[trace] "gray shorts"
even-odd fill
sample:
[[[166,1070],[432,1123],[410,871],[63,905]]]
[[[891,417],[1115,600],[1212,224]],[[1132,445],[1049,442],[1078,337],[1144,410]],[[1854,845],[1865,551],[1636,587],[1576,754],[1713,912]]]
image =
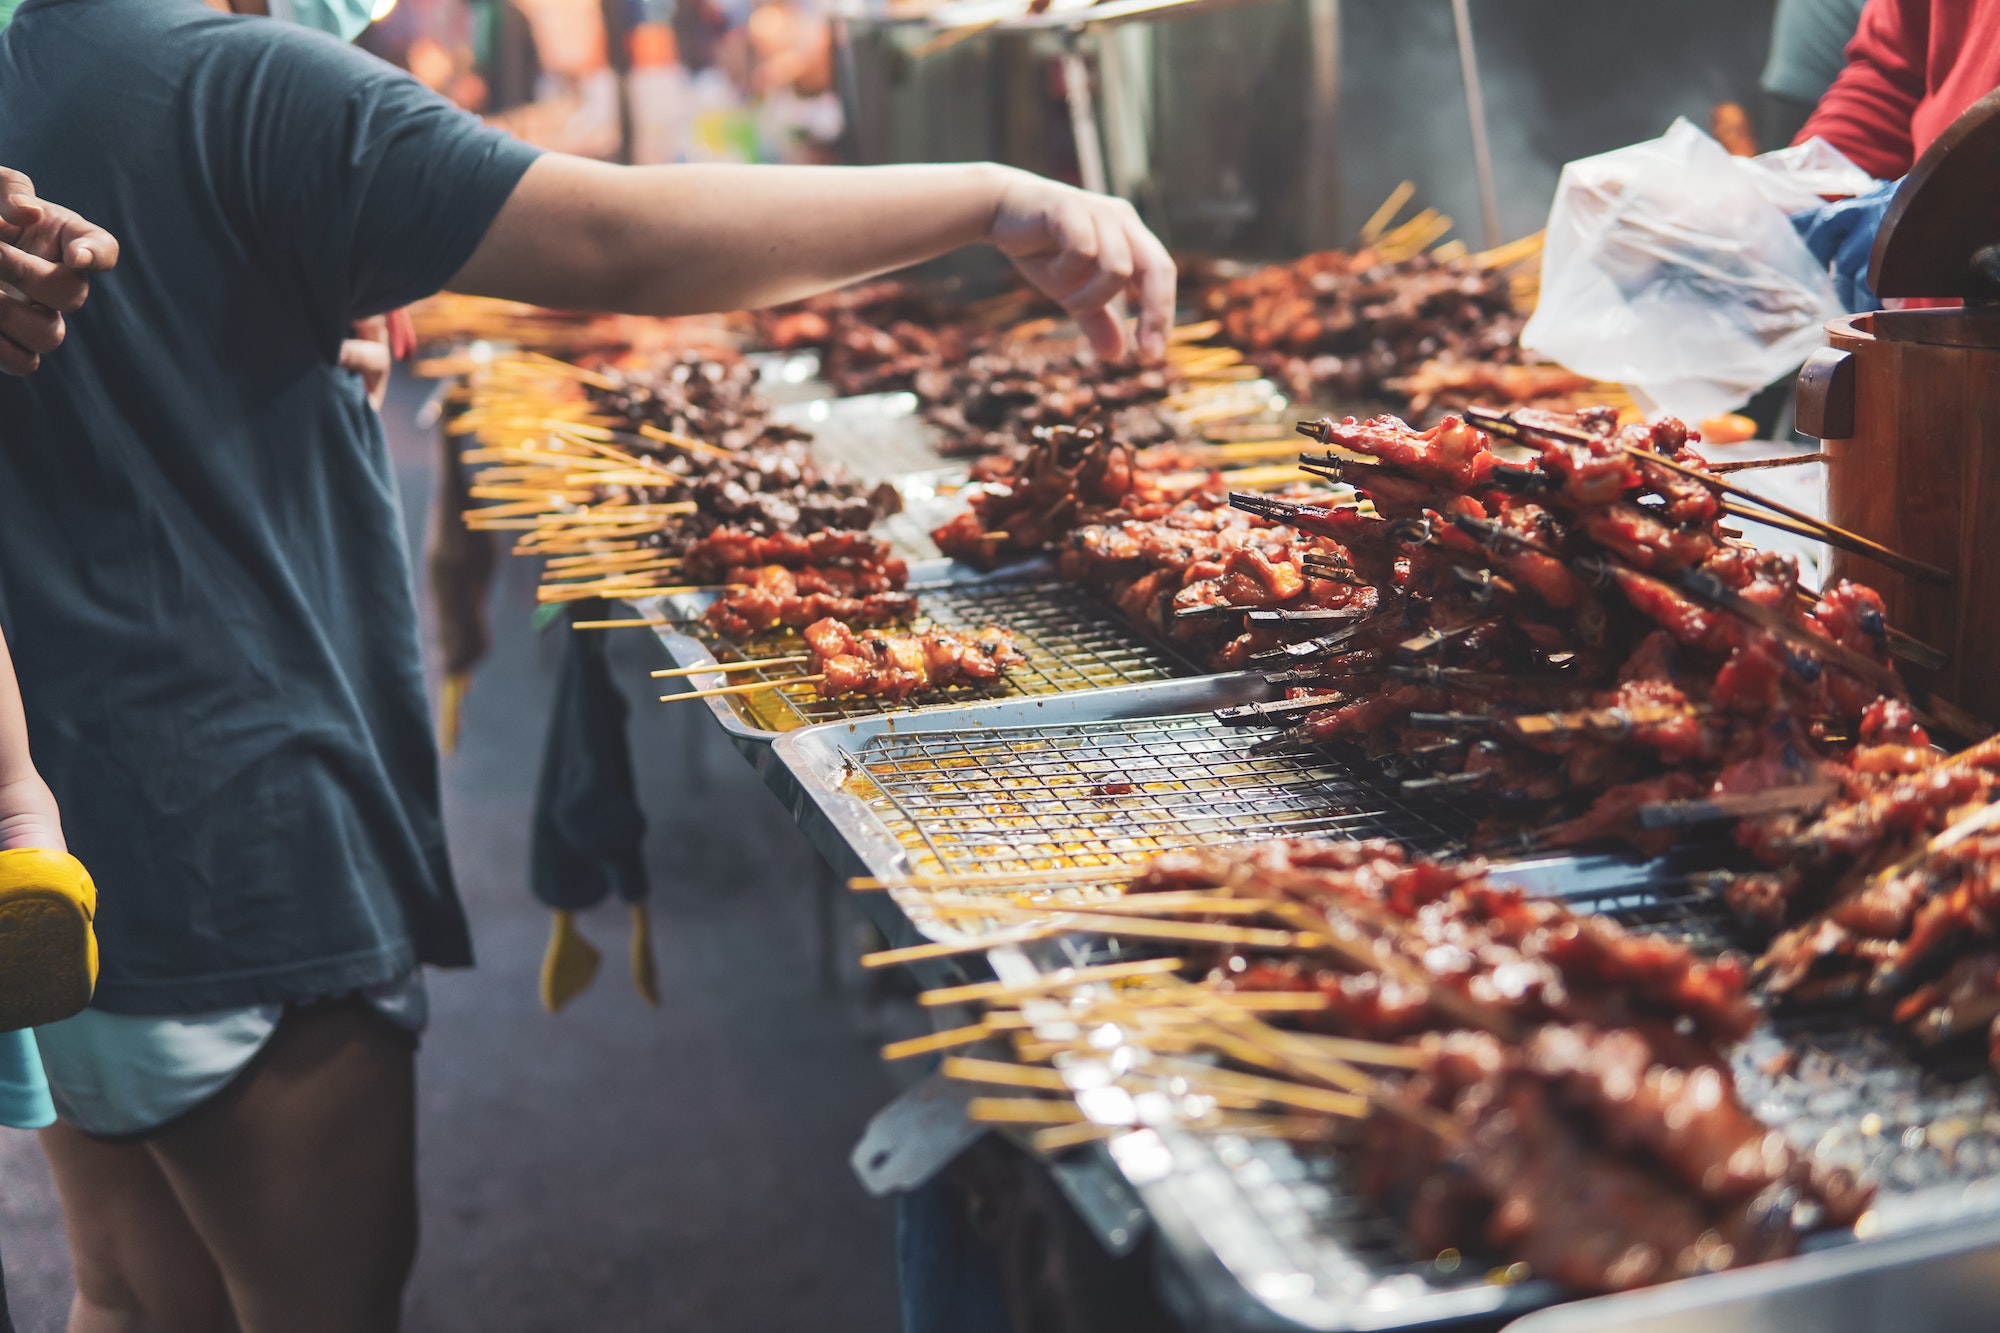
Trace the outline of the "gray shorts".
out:
[[[88,1009],[69,1019],[34,1029],[57,1116],[89,1134],[109,1138],[141,1136],[185,1115],[226,1088],[269,1043],[285,1010],[279,1003],[182,1016],[133,1016]],[[427,1023],[428,1005],[420,968],[400,979],[355,993],[380,1015],[413,1036],[420,1035]]]

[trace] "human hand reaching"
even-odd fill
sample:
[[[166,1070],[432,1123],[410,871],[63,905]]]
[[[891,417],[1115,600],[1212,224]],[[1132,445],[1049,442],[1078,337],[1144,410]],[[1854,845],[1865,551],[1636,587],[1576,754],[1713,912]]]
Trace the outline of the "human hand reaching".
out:
[[[1079,190],[1026,172],[1007,171],[988,237],[1038,289],[1060,304],[1074,318],[1100,357],[1113,361],[1127,354],[1126,330],[1111,305],[1118,296],[1130,295],[1137,305],[1137,349],[1142,358],[1163,358],[1174,315],[1176,267],[1161,242],[1146,228],[1128,201]]]
[[[24,376],[39,368],[40,357],[60,345],[65,333],[63,314],[80,309],[89,294],[89,275],[114,268],[119,254],[118,242],[109,233],[70,210],[37,198],[31,179],[17,171],[0,166],[0,372]]]

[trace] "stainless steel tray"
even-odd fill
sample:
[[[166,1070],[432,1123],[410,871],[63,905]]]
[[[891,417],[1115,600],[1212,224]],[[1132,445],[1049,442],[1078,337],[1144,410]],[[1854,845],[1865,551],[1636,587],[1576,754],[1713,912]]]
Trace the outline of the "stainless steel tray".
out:
[[[734,744],[761,769],[768,768],[770,742],[785,732],[832,720],[907,716],[941,706],[1011,697],[1043,697],[1192,675],[1200,669],[1126,625],[1115,611],[1038,560],[985,574],[953,561],[939,559],[913,563],[910,583],[925,617],[943,625],[971,628],[996,623],[1012,630],[1028,661],[991,685],[977,688],[955,687],[896,704],[864,698],[820,699],[809,686],[703,700]],[[698,666],[729,658],[756,658],[802,653],[805,647],[797,632],[785,631],[739,645],[709,631],[700,618],[716,594],[684,594],[653,601],[654,612],[672,620],[656,634],[676,666]],[[803,666],[686,677],[687,689],[802,676]]]
[[[1016,870],[1123,860],[1166,846],[1284,834],[1393,836],[1422,845],[1450,840],[1456,825],[1450,809],[1407,802],[1336,758],[1317,753],[1249,758],[1249,734],[1217,725],[1208,709],[1263,697],[1270,689],[1257,677],[1221,676],[1034,700],[1015,700],[817,726],[779,737],[769,780],[837,871],[892,876],[941,870]],[[1104,1151],[1145,1200],[1203,1317],[1239,1328],[1399,1329],[1529,1310],[1561,1298],[1548,1283],[1501,1284],[1482,1272],[1449,1272],[1398,1249],[1398,1228],[1343,1186],[1338,1159],[1299,1153],[1289,1145],[1144,1128],[1114,1138]],[[1982,1064],[1919,1063],[1893,1031],[1852,1017],[1807,1016],[1770,1022],[1737,1052],[1736,1077],[1747,1103],[1805,1150],[1878,1176],[1883,1193],[1858,1230],[1867,1237],[1914,1236],[1917,1252],[1943,1252],[1966,1225],[2000,1216],[2000,1087]],[[1659,867],[1603,857],[1547,859],[1504,867],[1504,875],[1626,922],[1718,951],[1736,942],[1726,913]],[[1902,1266],[1877,1262],[1878,1245],[1850,1242],[1829,1253],[1758,1267],[1752,1289],[1772,1292],[1767,1318],[1796,1283],[1832,1270],[1890,1283]],[[870,908],[897,942],[953,936],[909,897],[870,894]],[[987,951],[1000,975],[1078,961],[1080,944],[1047,942]],[[1648,1299],[1705,1305],[1714,1284],[1748,1280],[1725,1274],[1658,1288]],[[1819,1248],[1848,1239],[1822,1235]]]

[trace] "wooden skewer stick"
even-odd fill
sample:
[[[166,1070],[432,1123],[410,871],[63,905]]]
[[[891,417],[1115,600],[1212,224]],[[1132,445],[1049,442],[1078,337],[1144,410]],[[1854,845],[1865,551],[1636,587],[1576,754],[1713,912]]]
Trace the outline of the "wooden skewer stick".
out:
[[[1040,1154],[1053,1155],[1081,1146],[1115,1137],[1130,1132],[1130,1127],[1102,1125],[1084,1121],[1076,1124],[1053,1126],[1039,1130],[1032,1137],[1033,1148]]]
[[[1047,938],[1060,932],[1053,926],[1040,926],[1024,930],[1008,930],[959,942],[936,942],[872,952],[860,957],[861,966],[870,970],[928,961],[973,952],[979,952],[1002,945],[1023,943]]]
[[[524,358],[546,368],[601,389],[615,390],[621,387],[618,382],[605,376],[539,352],[530,351],[523,354]]]
[[[1016,985],[1003,982],[984,982],[923,992],[917,999],[922,1006],[933,1007],[978,1001],[1002,1003],[1092,984],[1143,977],[1155,977],[1175,972],[1185,966],[1185,961],[1177,958],[1156,958],[1070,969],[1040,977],[1032,982]]]
[[[648,423],[641,423],[637,433],[646,439],[665,444],[691,452],[700,453],[727,458],[737,457],[734,451],[703,441],[665,431]]]
[[[943,1060],[940,1070],[944,1077],[960,1081],[1068,1093],[1069,1086],[1059,1071],[1001,1061],[952,1056]]]
[[[572,628],[578,630],[595,630],[634,627],[656,627],[668,625],[674,622],[663,618],[626,618],[604,620],[582,621],[572,622]]]
[[[636,597],[682,595],[717,590],[716,585],[684,585],[648,586],[641,582],[629,582],[617,580],[592,581],[586,583],[542,585],[536,589],[537,602],[558,603],[600,597],[632,598]]]
[[[1004,1124],[1071,1124],[1085,1121],[1083,1113],[1074,1102],[1066,1099],[1018,1098],[973,1098],[966,1105],[967,1118],[977,1123]]]
[[[1221,332],[1222,326],[1220,320],[1207,320],[1179,326],[1171,330],[1168,341],[1172,344],[1196,343],[1206,341]]]
[[[714,672],[732,672],[778,666],[804,664],[811,660],[810,655],[793,655],[789,656],[735,662],[717,663],[652,671],[648,674],[653,678],[683,677]]]
[[[884,1061],[895,1061],[978,1043],[994,1035],[999,1029],[988,1020],[972,1025],[942,1030],[921,1036],[888,1044],[881,1049],[880,1056]]]
[[[1871,540],[1700,470],[1681,464],[1652,451],[1620,445],[1626,454],[1643,463],[1662,467],[1804,525],[1827,543],[1873,559],[1901,573],[1930,582],[1947,585],[1954,581],[1951,572],[1904,555]],[[1756,514],[1737,514],[1758,521],[1769,521]],[[1725,505],[1725,509],[1735,514],[1734,507]]]
[[[1716,462],[1710,462],[1706,465],[1711,473],[1728,474],[1744,471],[1788,467],[1827,461],[1827,455],[1823,450],[1773,458]]]
[[[777,681],[755,682],[747,684],[709,688],[659,697],[659,702],[671,702],[749,694],[767,690],[778,690],[798,685],[816,684],[824,680],[826,676],[822,673]]]
[[[1021,884],[1091,882],[1099,879],[1115,881],[1128,880],[1143,867],[1127,861],[1097,866],[1074,866],[1046,869],[1003,872],[917,875],[896,878],[854,877],[849,882],[850,889],[856,891],[875,891],[899,888],[923,889],[965,887],[979,888]]]
[[[1358,235],[1359,245],[1364,248],[1374,244],[1415,194],[1416,187],[1414,182],[1406,180],[1398,185],[1364,224]]]

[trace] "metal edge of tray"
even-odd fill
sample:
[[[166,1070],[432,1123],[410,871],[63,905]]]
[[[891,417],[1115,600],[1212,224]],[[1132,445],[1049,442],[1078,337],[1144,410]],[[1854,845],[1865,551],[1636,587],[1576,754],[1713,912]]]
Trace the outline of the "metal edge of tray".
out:
[[[1215,1142],[1200,1136],[1147,1129],[1091,1153],[1101,1169],[1114,1170],[1138,1191],[1173,1255],[1180,1296],[1198,1302],[1203,1317],[1242,1330],[1318,1330],[1330,1333],[1409,1328],[1529,1310],[1554,1298],[1555,1288],[1539,1281],[1509,1286],[1480,1282],[1422,1294],[1424,1309],[1414,1317],[1408,1298],[1355,1307],[1335,1306],[1298,1287],[1300,1272],[1281,1258],[1286,1247],[1273,1231],[1269,1213],[1284,1210],[1282,1187],[1265,1192],[1261,1213],[1244,1199]],[[1239,673],[1063,695],[1021,698],[823,724],[786,733],[776,740],[767,780],[807,836],[841,875],[908,873],[908,852],[860,798],[839,789],[847,750],[873,737],[1174,716],[1273,697],[1276,692],[1259,674]],[[894,945],[928,939],[888,893],[863,894],[863,907]],[[926,987],[965,978],[964,964],[987,957],[977,951],[963,959],[943,959],[916,970]],[[1258,1145],[1258,1150],[1282,1158],[1289,1150],[1283,1145]],[[1537,863],[1537,874],[1554,874],[1558,859]],[[1634,872],[1622,865],[1605,872],[1629,878]]]
[[[838,727],[853,722],[899,719],[1033,700],[1046,701],[1077,695],[1088,697],[1173,683],[1166,679],[1130,685],[985,699],[960,699],[889,707],[861,718],[816,723],[788,731],[767,730],[749,724],[727,697],[702,700],[733,745],[762,773],[773,773],[771,750],[777,738],[819,726]],[[924,590],[963,590],[1023,583],[1053,576],[1053,562],[1040,557],[984,572],[957,561],[943,558],[911,563],[909,589],[921,598]],[[707,643],[669,623],[655,629],[657,639],[677,668],[716,664],[717,660]],[[645,614],[683,623],[697,619],[716,598],[707,592],[650,599]],[[1122,621],[1107,607],[1104,615],[1121,631],[1144,643],[1146,650],[1197,679],[1198,668],[1169,648],[1156,643]],[[697,689],[727,683],[727,675],[718,672],[712,675],[696,673],[683,680],[688,689]]]
[[[839,789],[844,747],[882,734],[949,733],[1035,724],[1056,724],[1187,713],[1273,698],[1277,691],[1256,673],[1234,673],[1183,678],[1068,693],[1013,697],[823,723],[781,734],[771,746],[764,779],[808,838],[843,880],[852,876],[908,873],[905,849],[859,798]],[[861,894],[863,909],[893,947],[931,941],[887,893]],[[927,982],[963,976],[962,965],[949,961],[917,972]]]
[[[1201,1136],[1146,1129],[1094,1151],[1101,1160],[1117,1159],[1119,1171],[1143,1198],[1175,1256],[1178,1276],[1201,1301],[1208,1316],[1245,1329],[1311,1329],[1329,1333],[1364,1333],[1518,1314],[1562,1300],[1554,1285],[1533,1280],[1513,1287],[1477,1282],[1454,1288],[1422,1288],[1399,1299],[1393,1276],[1359,1303],[1336,1305],[1296,1287],[1304,1274],[1260,1262],[1283,1248],[1257,1239],[1269,1228],[1232,1194],[1214,1142]],[[862,799],[840,789],[848,751],[876,736],[1089,722],[1190,713],[1272,694],[1260,676],[1205,677],[1075,695],[1006,700],[894,717],[866,718],[799,729],[780,738],[767,779],[812,842],[842,873],[893,876],[910,871],[908,851]],[[1906,1261],[1885,1259],[1881,1247],[1895,1244],[1894,1255],[1943,1253],[2000,1212],[2000,1178],[1911,1190],[1880,1207],[1881,1228],[1870,1241],[1835,1232],[1810,1237],[1800,1256],[1653,1288],[1655,1299],[1704,1309],[1728,1292],[1769,1293],[1769,1301],[1844,1274],[1865,1273],[1880,1281]],[[1652,861],[1616,855],[1544,856],[1496,865],[1495,876],[1551,896],[1599,897],[1641,891],[1679,873],[1673,853]],[[869,914],[898,945],[928,938],[886,892],[864,895]],[[966,965],[988,956],[977,952],[933,966],[934,985],[967,977]],[[1146,1165],[1171,1160],[1165,1172]]]

